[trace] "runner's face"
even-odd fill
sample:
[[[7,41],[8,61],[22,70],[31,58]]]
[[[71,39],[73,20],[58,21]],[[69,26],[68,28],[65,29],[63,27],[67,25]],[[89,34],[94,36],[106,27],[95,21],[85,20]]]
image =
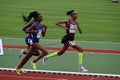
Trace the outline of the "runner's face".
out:
[[[72,16],[74,20],[75,19],[76,20],[78,16],[77,12],[76,14],[75,12]]]
[[[38,17],[38,21],[41,22],[43,19],[42,15],[39,15]]]

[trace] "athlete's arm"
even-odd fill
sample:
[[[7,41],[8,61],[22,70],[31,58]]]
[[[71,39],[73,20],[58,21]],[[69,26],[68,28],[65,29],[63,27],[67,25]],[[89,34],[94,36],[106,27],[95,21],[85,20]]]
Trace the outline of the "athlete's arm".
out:
[[[47,27],[47,26],[43,24],[42,27],[43,25],[42,36],[44,37],[46,33]]]
[[[67,20],[62,20],[64,21],[60,21],[55,23],[56,25],[61,27],[62,28],[66,30],[68,28],[64,25],[62,24],[67,24]]]
[[[27,28],[25,32],[28,33],[32,33],[33,32],[37,33],[39,31],[37,30],[33,30],[33,28],[37,25],[34,23],[29,27]]]
[[[30,23],[28,23],[25,27],[24,26],[22,30],[25,32],[27,31],[25,30],[33,24],[32,20]]]
[[[80,34],[82,34],[82,30],[79,23],[77,21],[77,27]]]

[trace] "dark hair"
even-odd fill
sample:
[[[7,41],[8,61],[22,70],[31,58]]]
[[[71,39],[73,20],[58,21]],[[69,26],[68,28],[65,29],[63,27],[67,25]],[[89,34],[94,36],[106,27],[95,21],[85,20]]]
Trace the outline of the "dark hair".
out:
[[[36,19],[38,16],[39,15],[41,14],[36,11],[34,11],[28,14],[30,15],[27,17],[23,14],[23,16],[22,16],[24,21],[27,23],[33,18]]]
[[[69,10],[71,11],[67,11],[66,14],[66,15],[70,15],[71,16],[75,13],[77,13],[77,11],[73,10]]]

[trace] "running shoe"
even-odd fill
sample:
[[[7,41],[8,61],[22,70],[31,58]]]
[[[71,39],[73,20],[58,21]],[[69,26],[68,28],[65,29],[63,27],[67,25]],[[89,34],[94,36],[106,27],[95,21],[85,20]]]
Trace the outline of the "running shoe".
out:
[[[22,49],[19,54],[19,59],[23,59],[25,56],[24,51],[26,51]]]
[[[35,64],[32,60],[31,62],[31,65],[33,69],[37,69],[36,66],[36,62]]]
[[[86,69],[82,66],[81,65],[79,69],[81,73],[82,72],[87,72],[89,70]]]
[[[16,72],[19,76],[21,73],[21,71],[18,67],[17,65],[16,67],[15,70],[16,68]]]
[[[21,73],[27,73],[27,71],[22,68],[21,69]]]
[[[42,62],[45,66],[47,59],[47,57],[43,57]]]

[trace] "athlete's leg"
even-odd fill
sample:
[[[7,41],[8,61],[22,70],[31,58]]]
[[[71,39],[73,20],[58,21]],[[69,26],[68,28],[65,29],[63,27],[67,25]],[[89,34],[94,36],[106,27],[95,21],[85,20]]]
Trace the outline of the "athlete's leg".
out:
[[[85,72],[89,71],[82,66],[83,58],[83,52],[82,54],[83,50],[80,46],[79,47],[76,43],[74,46],[70,46],[73,48],[77,50],[78,50],[79,54],[78,52],[78,59],[80,70],[80,71]]]
[[[32,53],[34,50],[35,49],[31,46],[29,49],[29,50],[26,56],[22,59],[21,63],[17,66],[18,68],[19,69],[23,67],[24,65],[29,59],[32,55]]]
[[[26,55],[27,54],[29,49],[31,45],[28,44],[27,46],[27,50],[22,49],[19,54],[19,59],[23,59]]]
[[[34,50],[32,54],[34,56],[39,56],[40,54],[40,53],[37,48],[34,48]],[[29,47],[28,45],[28,49],[29,51]]]
[[[19,59],[23,59],[26,55],[27,54],[26,50],[22,49],[21,48],[19,55]]]
[[[64,44],[64,45],[61,49],[60,51],[52,53],[43,58],[42,63],[45,64],[46,63],[47,59],[54,57],[63,55],[65,51],[69,48],[69,45],[68,44]]]
[[[79,51],[79,52],[83,52],[83,51],[82,47],[81,47],[76,44],[74,46],[70,46],[73,48]]]
[[[74,41],[69,41],[69,45],[73,48],[77,50],[79,52],[78,55],[78,59],[79,65],[82,65],[82,60],[83,54],[82,56],[83,49],[79,46],[77,44],[76,45]]]
[[[49,53],[45,50],[45,48],[40,45],[41,44],[35,43],[34,46],[35,48],[42,51],[42,53],[34,60],[32,61],[35,63],[40,59]]]
[[[69,48],[69,45],[65,44],[64,45],[61,49],[60,51],[49,54],[51,55],[46,56],[47,59],[57,56],[59,56],[63,55],[65,51]]]
[[[32,53],[34,50],[35,49],[31,46],[29,50],[27,55],[22,59],[21,63],[17,66],[16,67],[16,71],[18,75],[20,75],[21,69],[24,65],[29,59],[32,55]]]
[[[19,59],[23,59],[26,55],[27,54],[30,47],[29,45],[27,50],[24,50],[22,49],[19,54]],[[34,56],[39,56],[40,54],[40,52],[38,51],[39,50],[34,48],[34,50],[32,54]]]
[[[41,55],[40,53],[39,56],[37,58],[32,61],[31,62],[32,67],[33,69],[37,69],[36,66],[36,62],[43,57],[49,53],[40,45],[41,44],[36,43],[32,46],[34,46],[34,48],[42,51]]]
[[[35,49],[32,54],[34,56],[39,56],[40,54],[40,53],[38,49]]]
[[[58,57],[59,55],[63,55],[65,51],[69,48],[69,45],[64,45],[61,50],[57,52]]]
[[[75,45],[71,47],[77,50],[78,50],[79,53],[78,54],[79,65],[82,65],[82,61],[83,53],[82,54],[83,50],[80,46],[79,46],[75,44]]]
[[[21,50],[19,54],[19,58],[22,59],[23,59],[28,52],[28,50]],[[35,49],[32,54],[34,56],[39,56],[40,52],[39,53],[38,49]]]

